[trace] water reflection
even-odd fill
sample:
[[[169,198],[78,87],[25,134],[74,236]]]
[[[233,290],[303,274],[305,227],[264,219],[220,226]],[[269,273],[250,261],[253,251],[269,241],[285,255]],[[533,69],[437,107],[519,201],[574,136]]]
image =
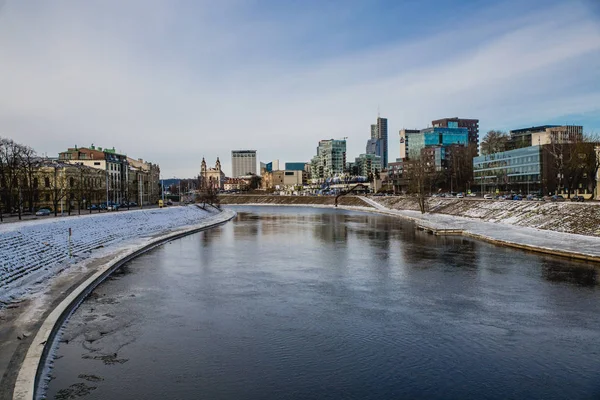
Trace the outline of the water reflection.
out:
[[[439,237],[415,230],[413,224],[384,216],[333,210],[240,207],[235,222],[175,241],[128,264],[127,273],[107,282],[72,316],[65,331],[71,340],[59,346],[48,397],[73,394],[84,385],[95,387],[86,393],[88,399],[137,398],[143,399],[194,398],[251,399],[255,398],[320,399],[454,398],[531,399],[594,398],[598,393],[600,325],[600,292],[595,269],[569,261],[553,259],[457,237]],[[104,324],[111,332],[102,338]]]
[[[577,263],[574,265],[561,260],[545,259],[541,264],[542,277],[551,282],[569,283],[584,287],[593,287],[598,285],[598,270],[596,266],[583,263]]]

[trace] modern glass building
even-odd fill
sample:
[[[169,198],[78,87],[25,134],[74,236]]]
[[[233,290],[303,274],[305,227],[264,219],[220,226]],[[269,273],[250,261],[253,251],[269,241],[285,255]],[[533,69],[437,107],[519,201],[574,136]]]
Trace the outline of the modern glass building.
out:
[[[380,139],[370,139],[367,141],[366,150],[365,154],[370,154],[379,156],[383,159],[383,141]]]
[[[420,156],[422,150],[427,147],[434,146],[468,145],[468,132],[467,128],[431,127],[410,135],[410,146],[408,158]]]
[[[474,178],[475,185],[479,186],[482,192],[509,191],[524,193],[528,194],[541,191],[542,159],[541,146],[531,146],[513,150],[475,157],[473,160]]]
[[[314,179],[319,179],[328,178],[340,175],[344,173],[346,162],[346,140],[337,140],[332,139],[328,140],[320,140],[317,150],[317,154],[311,161],[311,177]]]
[[[355,158],[355,161],[352,166],[358,176],[362,176],[367,177],[371,174],[376,175],[382,171],[382,161],[381,157],[375,154],[362,154]]]

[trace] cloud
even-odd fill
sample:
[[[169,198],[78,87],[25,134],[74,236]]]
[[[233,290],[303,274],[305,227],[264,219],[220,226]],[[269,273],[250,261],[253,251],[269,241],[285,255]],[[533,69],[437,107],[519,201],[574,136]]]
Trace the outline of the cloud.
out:
[[[39,3],[35,8],[23,3],[7,3],[0,13],[0,135],[11,137],[50,155],[74,145],[102,145],[160,163],[165,176],[194,176],[204,155],[211,164],[218,154],[229,173],[231,149],[257,148],[260,160],[307,161],[313,156],[319,139],[348,137],[349,160],[363,151],[378,108],[389,120],[389,144],[392,161],[398,154],[397,131],[403,127],[423,128],[435,118],[448,116],[479,117],[482,130],[530,125],[574,113],[600,114],[600,32],[597,18],[580,2],[509,12],[520,3],[506,2],[465,16],[464,23],[442,24],[430,34],[393,38],[382,43],[351,45],[360,38],[348,26],[361,8],[348,7],[327,33],[327,15],[309,7],[293,16],[284,12],[260,14],[253,5],[242,1],[197,3],[128,1],[116,2]],[[324,43],[306,43],[306,38],[322,37]]]

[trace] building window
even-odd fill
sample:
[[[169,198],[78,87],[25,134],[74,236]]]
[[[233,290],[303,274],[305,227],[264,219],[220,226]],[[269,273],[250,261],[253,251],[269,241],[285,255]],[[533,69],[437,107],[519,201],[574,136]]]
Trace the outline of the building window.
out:
[[[45,177],[45,187],[48,188],[50,187],[50,181],[49,177]]]
[[[98,166],[102,163],[98,162],[94,162],[95,167],[96,166]]]

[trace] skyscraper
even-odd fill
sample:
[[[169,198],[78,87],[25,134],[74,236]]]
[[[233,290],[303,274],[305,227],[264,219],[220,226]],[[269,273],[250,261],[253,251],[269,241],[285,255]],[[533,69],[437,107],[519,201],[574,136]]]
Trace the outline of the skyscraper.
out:
[[[382,158],[382,139],[372,138],[367,141],[366,150],[366,154],[370,154],[380,156],[378,157]]]
[[[232,150],[232,177],[236,178],[250,174],[250,173],[256,175],[257,173],[256,150]]]
[[[387,119],[385,118],[378,117],[376,126],[375,124],[371,125],[371,139],[380,139],[380,153],[376,155],[381,156],[383,168],[387,168],[388,160],[388,132]]]
[[[378,134],[378,125],[376,124],[372,124],[371,127],[371,139],[377,139],[379,137]]]
[[[419,134],[421,130],[409,129],[403,129],[399,131],[400,139],[400,159],[405,160],[409,157],[410,147],[409,148],[410,137],[415,134]]]

